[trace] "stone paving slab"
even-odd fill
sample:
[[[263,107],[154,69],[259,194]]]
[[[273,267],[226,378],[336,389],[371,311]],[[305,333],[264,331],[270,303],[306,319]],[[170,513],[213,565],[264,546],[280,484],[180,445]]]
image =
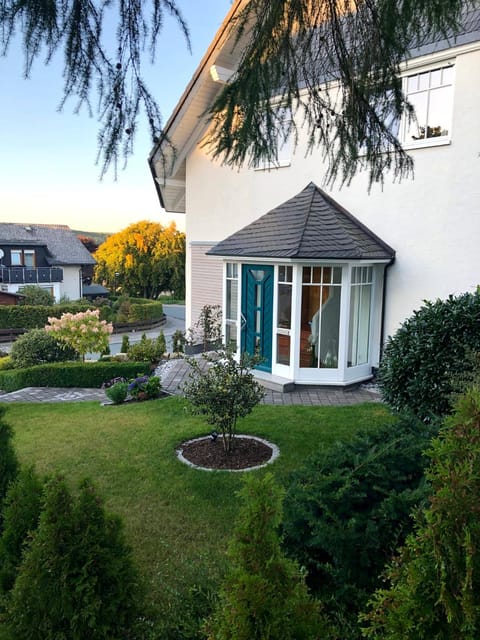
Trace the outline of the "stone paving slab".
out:
[[[273,405],[341,406],[367,402],[380,402],[381,398],[375,389],[370,390],[362,387],[346,390],[334,388],[330,389],[324,387],[307,389],[303,388],[285,393],[266,389],[263,403]],[[105,391],[99,389],[35,387],[31,387],[8,393],[0,393],[0,403],[23,402],[51,402],[106,401]],[[161,378],[163,390],[173,395],[180,395],[182,387],[190,373],[190,366],[186,360],[177,359],[168,361],[159,366],[156,372]]]

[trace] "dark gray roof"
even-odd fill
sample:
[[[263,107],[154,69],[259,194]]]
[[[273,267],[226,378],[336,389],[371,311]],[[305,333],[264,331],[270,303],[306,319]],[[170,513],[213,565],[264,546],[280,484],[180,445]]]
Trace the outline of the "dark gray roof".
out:
[[[7,223],[0,223],[0,245],[15,245],[42,246],[47,248],[48,253],[47,260],[50,265],[89,265],[97,263],[69,226],[63,225],[29,224]]]
[[[459,28],[455,35],[448,33],[446,37],[439,33],[435,40],[413,48],[410,52],[412,58],[448,49],[452,47],[468,44],[480,40],[480,7],[478,1],[473,3],[465,9],[461,18]]]
[[[303,191],[219,243],[208,251],[208,255],[226,256],[300,259],[308,259],[391,260],[395,255],[395,251],[374,234],[358,220],[311,182]]]
[[[104,286],[99,284],[94,283],[90,285],[83,285],[83,296],[94,296],[109,295],[111,291]]]

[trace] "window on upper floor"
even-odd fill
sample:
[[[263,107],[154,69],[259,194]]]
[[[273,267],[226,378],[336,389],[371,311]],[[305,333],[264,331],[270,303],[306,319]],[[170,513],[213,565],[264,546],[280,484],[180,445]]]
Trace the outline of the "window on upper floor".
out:
[[[454,66],[451,64],[404,76],[404,91],[408,100],[415,110],[415,117],[409,121],[405,117],[400,129],[400,139],[406,147],[425,146],[445,143],[450,140],[452,123]]]
[[[35,250],[11,249],[11,266],[23,266],[33,268],[36,266],[35,259]]]
[[[275,125],[276,145],[276,157],[270,161],[266,160],[260,162],[255,166],[255,170],[266,170],[290,166],[291,162],[292,148],[292,136],[291,131],[292,117],[292,113],[289,108],[279,107],[276,111],[276,116]],[[263,126],[266,128],[266,124]]]

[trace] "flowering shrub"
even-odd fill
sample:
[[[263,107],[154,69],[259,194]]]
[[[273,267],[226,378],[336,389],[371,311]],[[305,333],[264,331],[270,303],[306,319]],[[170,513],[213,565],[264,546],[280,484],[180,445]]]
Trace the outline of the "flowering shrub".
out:
[[[136,378],[129,383],[128,387],[128,391],[132,397],[137,400],[150,399],[158,397],[161,388],[159,376],[148,376],[144,375]]]
[[[88,310],[74,314],[70,313],[64,313],[60,318],[50,317],[48,319],[49,324],[45,325],[45,331],[55,332],[56,336],[64,341],[82,355],[84,361],[86,352],[103,352],[109,347],[109,336],[113,330],[113,325],[104,320],[100,320],[100,309]]]

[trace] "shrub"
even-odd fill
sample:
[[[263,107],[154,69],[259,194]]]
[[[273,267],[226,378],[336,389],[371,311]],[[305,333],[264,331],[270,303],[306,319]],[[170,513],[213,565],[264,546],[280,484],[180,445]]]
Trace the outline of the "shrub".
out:
[[[479,511],[480,479],[480,387],[476,386],[467,391],[457,402],[455,414],[449,419],[430,449],[431,465],[426,474],[432,486],[432,497],[429,507],[422,513],[416,513],[415,530],[408,538],[405,546],[392,563],[387,573],[387,585],[376,592],[370,603],[371,611],[362,618],[367,625],[363,630],[363,636],[380,640],[403,640],[407,638],[477,640],[480,636],[480,526]]]
[[[7,624],[14,637],[26,640],[36,638],[48,640],[87,638],[97,640],[127,637],[137,614],[138,583],[132,560],[131,550],[126,546],[120,519],[105,513],[101,500],[90,481],[82,482],[78,498],[73,498],[62,478],[54,478],[45,487],[43,506],[38,525],[24,554],[7,608]]]
[[[424,480],[424,468],[427,462],[422,453],[428,445],[434,429],[415,419],[403,417],[398,423],[390,423],[372,433],[360,433],[349,443],[338,443],[326,453],[318,452],[311,457],[304,467],[291,476],[285,501],[284,531],[286,549],[308,570],[308,584],[330,608],[335,617],[356,620],[356,614],[379,583],[379,577],[396,544],[404,540],[411,527],[410,512],[426,498],[427,490]]]
[[[282,490],[274,484],[272,473],[267,473],[263,478],[247,477],[240,493],[243,502],[228,553],[231,566],[227,574],[216,611],[207,623],[207,633],[209,640],[298,640],[324,637],[321,629],[318,607],[308,594],[301,569],[294,561],[286,558],[281,550],[278,528],[281,521]]]
[[[49,324],[45,326],[46,331],[51,332],[68,345],[75,349],[84,359],[87,352],[103,352],[109,349],[109,337],[113,330],[112,324],[108,323],[104,320],[100,320],[100,311],[96,309],[94,310],[88,310],[74,314],[69,313],[63,314],[60,318],[50,317],[48,319]]]
[[[65,304],[58,304],[51,306],[11,305],[0,305],[0,329],[21,328],[26,329],[43,328],[48,321],[48,317],[59,317],[64,313],[74,313],[85,310],[91,307],[91,303],[84,300]]]
[[[61,362],[78,359],[78,353],[69,345],[43,329],[33,329],[19,337],[13,344],[11,350],[11,360],[14,367],[19,368],[27,367],[46,363]]]
[[[4,419],[5,408],[0,407],[0,532],[2,528],[2,509],[6,494],[10,484],[15,479],[18,472],[18,462],[12,442],[13,433],[11,427]]]
[[[120,381],[110,386],[105,388],[105,392],[108,398],[115,404],[119,404],[123,403],[126,399],[128,394],[128,386],[129,386],[127,382]]]
[[[153,364],[160,362],[164,354],[165,349],[161,349],[162,345],[158,344],[157,340],[148,338],[144,332],[139,342],[130,346],[127,353],[129,360],[144,361],[148,361]]]
[[[122,353],[128,353],[128,352],[130,345],[129,336],[126,334],[125,333],[122,337],[121,350]]]
[[[432,416],[447,414],[451,409],[451,396],[455,377],[464,375],[466,370],[471,366],[468,357],[469,351],[480,351],[480,289],[473,293],[466,293],[457,297],[451,296],[445,301],[428,302],[403,323],[395,335],[387,340],[379,371],[379,383],[385,401],[396,410],[411,410],[422,419],[428,419]]]
[[[203,305],[196,323],[187,332],[188,336],[187,341],[191,346],[200,344],[204,353],[209,350],[220,348],[222,336],[222,311],[220,305],[207,305]]]
[[[141,373],[150,373],[150,363],[142,362],[116,362],[74,363],[58,363],[42,365],[8,371],[0,371],[0,388],[7,392],[11,392],[26,387],[71,387],[101,388],[104,382],[118,376],[129,379]]]
[[[192,370],[189,378],[183,388],[183,392],[190,404],[193,413],[205,416],[207,423],[215,427],[221,432],[225,450],[228,454],[233,449],[237,423],[238,419],[248,415],[264,396],[264,391],[260,384],[255,380],[250,370],[260,359],[243,353],[238,363],[230,350],[217,352],[214,356],[203,355],[204,359],[209,363],[209,367],[204,371],[196,359],[189,359]]]
[[[14,363],[13,365],[12,359],[9,355],[5,355],[7,356],[0,357],[0,370],[6,370],[13,369],[14,367]]]
[[[183,353],[185,350],[186,339],[185,332],[178,329],[172,334],[172,351],[175,353]]]
[[[128,391],[133,398],[137,400],[151,399],[156,398],[159,396],[161,385],[159,376],[140,376],[131,381],[128,385]]]
[[[158,353],[160,353],[162,357],[166,352],[167,348],[166,347],[166,341],[165,336],[163,330],[161,330],[156,340],[156,344]]]
[[[31,533],[37,528],[41,507],[41,500],[43,484],[34,471],[33,467],[29,467],[20,471],[17,478],[10,486],[5,500],[3,512],[4,522],[3,531],[0,540],[0,591],[7,592],[13,587],[21,560],[23,549]]]
[[[51,292],[37,285],[26,285],[19,290],[19,291],[24,297],[21,302],[21,304],[30,305],[53,306],[55,299]]]

